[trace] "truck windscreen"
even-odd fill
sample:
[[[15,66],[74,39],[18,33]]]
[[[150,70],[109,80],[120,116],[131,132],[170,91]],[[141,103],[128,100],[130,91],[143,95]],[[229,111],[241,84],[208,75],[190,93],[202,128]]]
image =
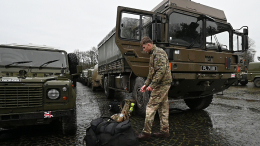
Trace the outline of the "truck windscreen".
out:
[[[222,51],[229,51],[230,49],[230,48],[229,44],[231,27],[228,25],[216,22],[208,21],[206,21],[206,48],[208,49],[217,50],[221,48]]]
[[[3,66],[8,65],[14,63],[12,66],[25,66],[38,67],[47,62],[48,61],[55,60],[59,60],[48,64],[46,67],[58,67],[58,68],[67,66],[65,53],[63,52],[48,51],[42,50],[21,49],[12,48],[0,48],[0,65]],[[19,64],[13,62],[25,62],[28,61],[28,63],[25,63]]]
[[[194,44],[194,45],[192,46],[197,47],[201,46],[202,42],[202,20],[199,20],[195,17],[178,13],[172,13],[169,18],[169,41],[171,44],[187,46]]]

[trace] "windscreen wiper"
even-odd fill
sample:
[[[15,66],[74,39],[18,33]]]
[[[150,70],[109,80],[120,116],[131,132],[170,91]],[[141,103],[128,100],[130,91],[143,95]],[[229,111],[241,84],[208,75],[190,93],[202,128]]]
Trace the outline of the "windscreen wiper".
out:
[[[41,67],[46,66],[49,64],[60,60],[58,59],[54,60],[53,60],[46,62],[39,66],[39,68],[43,68]]]
[[[5,68],[9,67],[16,64],[16,65],[20,64],[29,63],[33,61],[21,61],[19,62],[14,62],[10,64],[6,65],[5,64]]]
[[[193,47],[200,37],[200,35],[198,35],[192,42],[193,43],[189,43],[191,44],[185,49],[191,49]]]

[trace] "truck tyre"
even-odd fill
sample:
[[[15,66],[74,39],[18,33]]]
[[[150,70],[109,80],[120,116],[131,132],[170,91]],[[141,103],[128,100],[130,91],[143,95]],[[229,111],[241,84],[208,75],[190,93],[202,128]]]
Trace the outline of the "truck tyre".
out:
[[[260,78],[258,78],[254,80],[254,83],[255,87],[260,88]]]
[[[70,74],[74,74],[77,73],[77,69],[78,61],[77,57],[75,53],[70,53],[68,54],[68,58],[69,66]]]
[[[239,81],[237,79],[233,84],[234,86],[238,86]]]
[[[91,85],[89,81],[87,83],[88,88],[89,86],[90,88],[90,84]]]
[[[244,80],[246,81],[241,81],[240,84],[244,86],[247,85],[248,81],[249,80]]]
[[[108,99],[111,98],[113,98],[114,94],[114,90],[110,89],[109,88],[109,83],[107,75],[104,79],[104,88],[105,94]]]
[[[62,133],[65,135],[72,135],[76,134],[77,128],[77,123],[76,108],[76,104],[75,107],[74,107],[72,112],[71,110],[72,115],[70,116],[63,117],[61,123]]]
[[[213,97],[213,95],[212,95],[202,98],[188,99],[184,99],[185,102],[188,107],[193,110],[201,110],[206,108],[211,104]]]
[[[133,91],[133,94],[132,92],[134,99],[135,99],[137,104],[137,109],[136,107],[137,112],[135,113],[137,113],[141,116],[145,116],[146,112],[146,108],[147,104],[149,101],[150,95],[148,91],[144,92],[140,92],[141,87],[144,85],[145,79],[141,77],[137,77],[135,80]]]

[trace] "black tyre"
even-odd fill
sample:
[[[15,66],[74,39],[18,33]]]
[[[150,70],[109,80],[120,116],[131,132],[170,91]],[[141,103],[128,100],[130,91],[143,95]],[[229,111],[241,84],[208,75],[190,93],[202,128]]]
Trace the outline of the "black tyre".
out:
[[[104,88],[105,94],[107,98],[113,98],[114,94],[115,91],[111,89],[109,89],[109,84],[108,77],[105,77],[104,80]]]
[[[260,88],[260,78],[258,78],[254,80],[254,83],[255,87]]]
[[[210,95],[210,96],[203,98],[188,99],[184,99],[185,102],[188,107],[193,110],[201,110],[206,108],[211,104],[213,97],[213,95]]]
[[[133,89],[133,93],[132,93],[135,100],[136,100],[137,104],[136,112],[138,115],[145,116],[146,112],[146,108],[147,104],[149,101],[150,95],[148,91],[144,92],[140,92],[141,87],[144,85],[145,79],[141,77],[137,77],[135,80],[134,88]]]
[[[76,54],[72,53],[70,53],[68,54],[68,58],[69,66],[70,74],[74,74],[77,73],[77,69],[78,61]]]
[[[87,84],[88,87],[92,86],[91,85],[90,81],[88,81]]]
[[[65,135],[71,135],[76,134],[77,128],[77,123],[76,108],[76,104],[74,108],[72,112],[71,110],[71,116],[67,116],[62,118],[61,124],[62,132]]]
[[[241,81],[240,84],[244,86],[247,85],[248,81],[249,80],[244,80],[246,81]]]
[[[238,86],[239,81],[237,79],[233,84],[234,86]]]

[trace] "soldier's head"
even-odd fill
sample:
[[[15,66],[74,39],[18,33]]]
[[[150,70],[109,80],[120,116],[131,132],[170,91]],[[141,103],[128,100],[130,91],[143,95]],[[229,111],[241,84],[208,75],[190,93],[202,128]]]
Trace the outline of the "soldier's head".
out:
[[[140,43],[140,44],[145,52],[149,53],[152,49],[153,47],[153,42],[149,37],[145,36],[146,37],[143,37]]]

